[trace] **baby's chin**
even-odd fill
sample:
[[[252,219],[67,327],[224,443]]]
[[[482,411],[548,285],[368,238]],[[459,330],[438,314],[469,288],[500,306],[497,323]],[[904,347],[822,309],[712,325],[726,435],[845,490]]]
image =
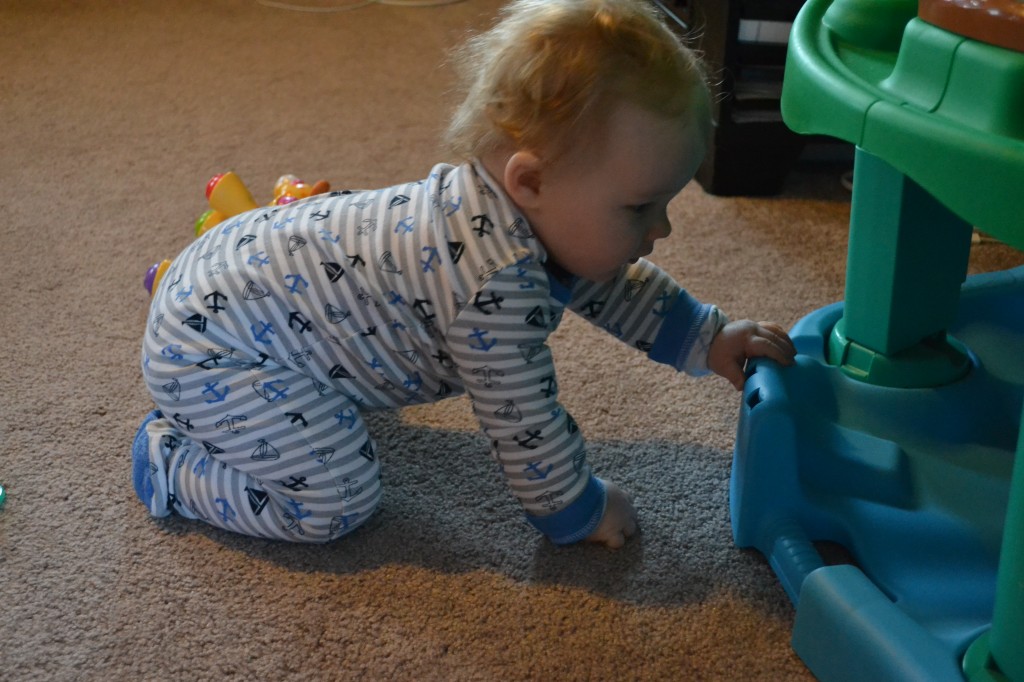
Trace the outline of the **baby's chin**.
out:
[[[614,279],[622,272],[623,268],[634,263],[640,259],[632,259],[618,268],[604,273],[597,273],[587,279],[596,283],[603,283],[608,282]]]

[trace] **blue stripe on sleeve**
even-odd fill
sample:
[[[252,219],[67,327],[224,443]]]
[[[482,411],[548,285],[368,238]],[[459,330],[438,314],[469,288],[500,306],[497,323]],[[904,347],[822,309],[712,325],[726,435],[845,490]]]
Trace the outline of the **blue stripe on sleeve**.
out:
[[[647,357],[657,362],[673,366],[679,369],[686,359],[699,336],[701,327],[710,313],[712,306],[708,304],[702,304],[684,290],[680,290],[679,294],[665,318]]]
[[[548,277],[551,295],[556,300],[566,306],[570,301],[572,296],[572,288],[578,279],[559,268],[550,261],[545,264],[545,270]],[[569,279],[569,284],[564,283],[559,275],[560,274]]]
[[[570,544],[583,540],[594,532],[603,517],[606,504],[606,491],[603,483],[596,477],[591,475],[589,481],[582,494],[573,502],[563,509],[550,515],[541,517],[529,515],[526,516],[528,522],[548,537],[553,543],[561,545]]]

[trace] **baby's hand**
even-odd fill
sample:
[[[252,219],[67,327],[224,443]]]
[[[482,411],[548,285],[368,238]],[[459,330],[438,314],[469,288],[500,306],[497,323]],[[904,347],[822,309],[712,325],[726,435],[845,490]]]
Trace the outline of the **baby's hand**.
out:
[[[731,382],[737,390],[742,389],[745,381],[744,368],[748,358],[757,357],[768,357],[784,365],[791,365],[796,352],[793,342],[782,327],[772,322],[762,322],[758,323],[748,320],[739,320],[726,324],[713,339],[708,352],[707,364],[709,369]]]
[[[636,514],[628,495],[612,482],[603,481],[606,491],[606,506],[604,515],[599,525],[592,534],[586,538],[586,542],[603,543],[609,548],[616,549],[624,545],[626,539],[634,534],[637,529]]]

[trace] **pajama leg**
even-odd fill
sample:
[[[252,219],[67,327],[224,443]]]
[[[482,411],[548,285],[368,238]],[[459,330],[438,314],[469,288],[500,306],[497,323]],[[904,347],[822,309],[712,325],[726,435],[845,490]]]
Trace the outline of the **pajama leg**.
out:
[[[322,542],[339,537],[366,521],[376,508],[380,497],[380,480],[375,448],[356,405],[348,398],[284,367],[249,369],[234,367],[196,372],[190,369],[168,382],[167,378],[185,368],[149,366],[146,373],[161,413],[144,422],[136,445],[149,457],[142,467],[136,462],[136,488],[155,517],[173,512],[243,534],[302,542]],[[149,481],[139,477],[140,468],[148,472]]]

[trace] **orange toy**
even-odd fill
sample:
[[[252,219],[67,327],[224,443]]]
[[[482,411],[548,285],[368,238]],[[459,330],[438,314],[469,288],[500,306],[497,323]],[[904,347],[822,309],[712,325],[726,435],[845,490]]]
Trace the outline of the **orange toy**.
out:
[[[216,175],[207,183],[206,195],[210,208],[199,217],[194,224],[194,232],[197,237],[229,218],[247,211],[259,208],[249,189],[235,173],[231,171]],[[271,206],[282,206],[301,199],[330,191],[330,186],[326,180],[320,180],[310,186],[292,174],[281,175],[275,184]],[[149,268],[143,280],[144,288],[152,295],[170,265],[170,260],[165,259]]]
[[[212,177],[207,186],[206,195],[211,208],[200,216],[195,225],[195,233],[197,237],[227,218],[258,207],[251,193],[238,176],[232,171]],[[329,191],[331,187],[327,181],[320,180],[311,186],[305,183],[294,175],[286,174],[278,179],[274,187],[274,197],[270,205],[284,205],[300,199]]]

